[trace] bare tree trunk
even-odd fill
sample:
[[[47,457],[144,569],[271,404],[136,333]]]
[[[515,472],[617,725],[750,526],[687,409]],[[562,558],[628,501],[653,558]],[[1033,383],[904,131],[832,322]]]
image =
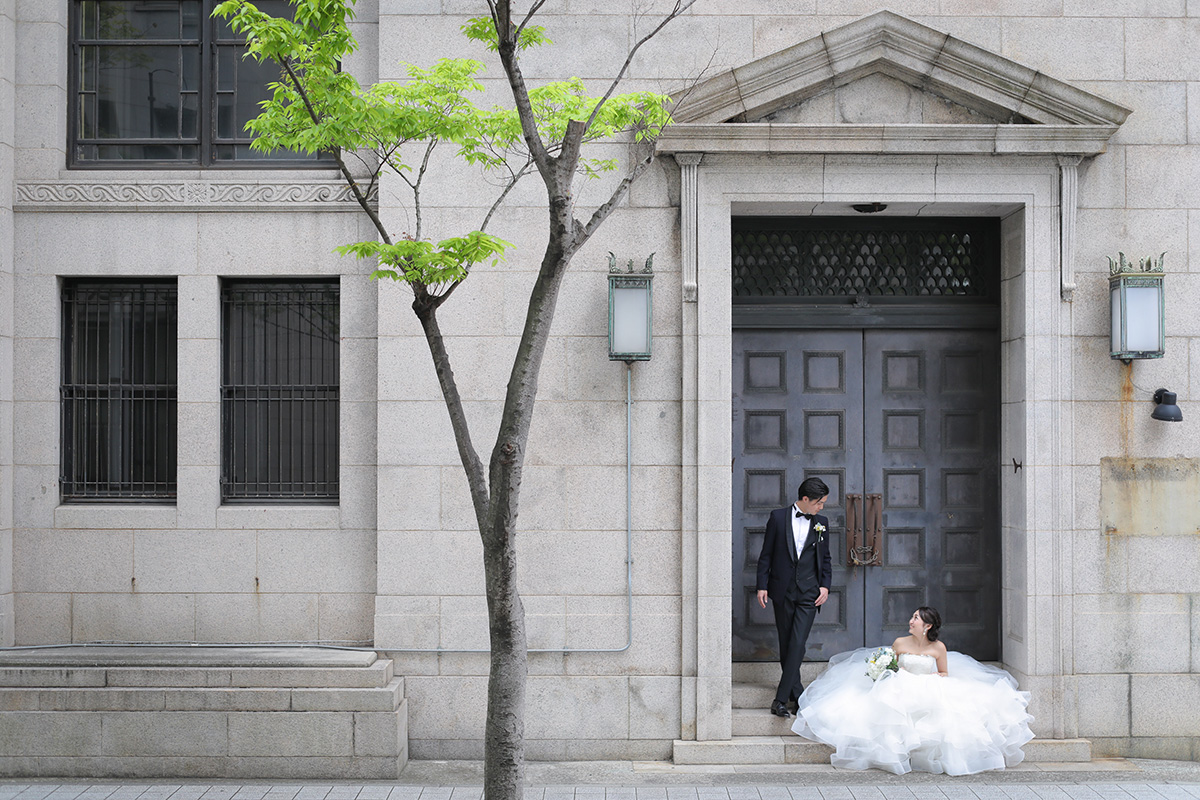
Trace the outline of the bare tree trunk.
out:
[[[551,202],[551,234],[529,302],[525,324],[509,380],[499,435],[491,457],[489,479],[491,501],[486,521],[482,526],[488,604],[491,656],[485,748],[484,790],[486,800],[524,800],[524,723],[527,659],[524,612],[516,584],[516,526],[521,482],[540,371],[563,278],[575,248],[564,243],[571,229],[569,203]]]

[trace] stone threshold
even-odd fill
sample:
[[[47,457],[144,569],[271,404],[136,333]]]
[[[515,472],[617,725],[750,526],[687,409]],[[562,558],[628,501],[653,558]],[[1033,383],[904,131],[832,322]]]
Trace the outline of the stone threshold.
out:
[[[704,741],[691,741],[675,740],[673,747],[673,762],[677,765],[752,765],[756,768],[765,765],[794,766],[828,766],[828,756],[832,751],[826,746],[809,741],[797,736],[735,736],[728,740]],[[1045,763],[1071,763],[1084,765],[1092,763],[1090,741],[1085,739],[1035,739],[1024,746],[1025,760],[1021,766]]]

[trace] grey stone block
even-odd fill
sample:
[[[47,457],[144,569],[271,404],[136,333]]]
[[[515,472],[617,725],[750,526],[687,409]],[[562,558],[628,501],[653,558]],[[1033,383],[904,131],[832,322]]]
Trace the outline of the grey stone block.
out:
[[[28,689],[0,689],[0,711],[4,712],[21,711],[39,711],[39,700],[37,691]]]
[[[353,689],[338,689],[322,688],[304,689],[298,688],[291,690],[292,702],[291,710],[300,711],[351,711],[374,712],[394,712],[403,699],[404,678],[394,678],[385,688]]]
[[[52,687],[57,686],[70,687],[101,687],[107,685],[104,669],[43,668],[33,667],[0,667],[0,686],[13,687]]]
[[[116,711],[145,712],[160,711],[165,708],[163,691],[154,689],[118,688],[88,689],[82,688],[58,688],[37,690],[39,711]]]
[[[1038,738],[1028,743],[1023,747],[1026,761],[1033,762],[1085,762],[1091,760],[1091,751],[1090,742],[1085,739],[1042,739]]]
[[[380,688],[388,685],[392,678],[390,661],[379,660],[369,666],[355,669],[289,668],[241,668],[231,670],[230,680],[234,686],[251,687],[335,688]]]
[[[368,712],[354,713],[353,718],[353,748],[355,756],[383,756],[400,757],[406,755],[408,734],[406,705],[403,701],[399,708],[393,711],[372,713]]]
[[[85,713],[11,712],[0,715],[0,753],[15,756],[96,755],[102,753],[102,739],[101,720],[99,715]]]
[[[103,720],[103,754],[113,756],[222,756],[230,754],[230,745],[226,714],[215,712],[173,712],[161,711],[152,713],[127,712],[108,712],[97,715]]]
[[[106,669],[106,685],[117,687],[227,687],[231,685],[230,669],[212,669],[161,667],[123,667]]]
[[[675,764],[784,764],[784,740],[776,735],[764,737],[743,737],[721,741],[675,741],[673,747],[673,759]]]
[[[353,727],[350,715],[321,712],[262,712],[258,713],[232,713],[228,715],[228,736],[229,752],[244,756],[353,756]]]
[[[164,692],[164,708],[169,711],[291,711],[291,690],[285,688],[271,689],[199,688],[167,689]]]

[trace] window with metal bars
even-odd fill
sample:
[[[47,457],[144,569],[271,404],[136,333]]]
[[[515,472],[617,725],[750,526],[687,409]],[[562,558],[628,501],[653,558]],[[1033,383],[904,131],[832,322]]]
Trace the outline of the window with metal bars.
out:
[[[177,405],[177,290],[175,281],[118,281],[66,280],[63,287],[63,360],[61,392],[61,495],[64,502],[172,502],[176,499]]]
[[[225,280],[222,289],[222,500],[229,503],[267,501],[337,503],[339,494],[339,288],[336,280]]]
[[[244,58],[245,37],[233,31],[226,20],[210,17],[218,0],[71,0],[71,53],[70,155],[72,166],[276,166],[329,165],[333,156],[283,150],[264,153],[252,150],[245,124],[260,113],[259,103],[270,97],[269,83],[280,80],[280,69],[273,63]],[[256,0],[256,7],[277,17],[292,13],[288,0]]]

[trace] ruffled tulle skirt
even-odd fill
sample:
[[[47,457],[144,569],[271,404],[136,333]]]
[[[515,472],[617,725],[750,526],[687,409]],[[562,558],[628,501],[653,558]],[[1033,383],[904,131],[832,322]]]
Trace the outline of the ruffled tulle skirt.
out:
[[[827,670],[802,694],[793,731],[802,736],[836,748],[830,763],[845,770],[877,768],[899,774],[916,771],[962,775],[1014,766],[1023,760],[1022,746],[1034,737],[1028,726],[1032,718],[1026,711],[1030,694],[1017,690],[1015,680],[1003,670],[980,663],[961,653],[949,652],[947,665],[948,677],[899,671],[874,682],[866,674],[866,660],[874,648],[865,648],[833,656]]]

